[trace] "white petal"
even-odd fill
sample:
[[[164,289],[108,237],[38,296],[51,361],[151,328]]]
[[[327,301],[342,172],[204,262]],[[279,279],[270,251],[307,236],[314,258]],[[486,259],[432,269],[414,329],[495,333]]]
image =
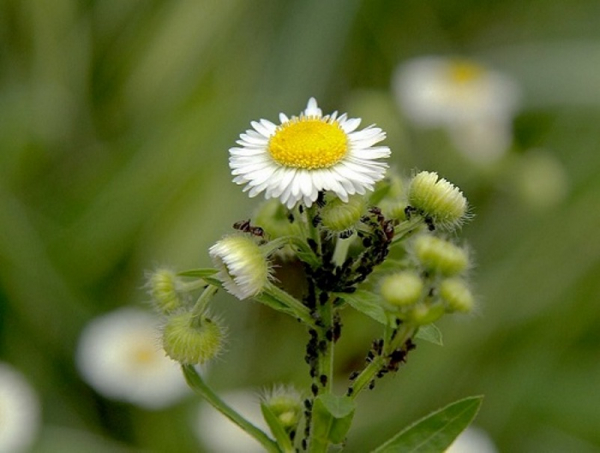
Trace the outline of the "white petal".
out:
[[[318,107],[316,99],[312,96],[307,103],[307,107],[304,112],[304,115],[309,116],[314,116],[321,117],[322,115],[322,110]]]
[[[338,121],[342,130],[348,134],[356,130],[360,124],[361,123],[361,119],[357,118],[347,119],[349,120],[342,121],[340,116],[340,118]]]

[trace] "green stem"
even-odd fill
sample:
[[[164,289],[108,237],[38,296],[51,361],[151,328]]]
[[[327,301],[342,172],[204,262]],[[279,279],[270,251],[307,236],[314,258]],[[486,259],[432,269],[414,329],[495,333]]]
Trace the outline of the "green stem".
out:
[[[409,236],[418,230],[424,223],[424,219],[420,216],[415,214],[408,220],[403,221],[395,227],[394,237],[391,244],[394,244]]]
[[[318,208],[316,204],[314,204],[309,208],[305,208],[306,218],[306,224],[308,228],[309,237],[314,240],[317,245],[317,250],[320,255],[321,251],[321,239],[319,229],[314,225],[313,221],[317,214]]]
[[[194,318],[200,317],[205,313],[206,307],[212,298],[215,293],[218,291],[218,286],[208,285],[199,297],[194,306],[192,310],[192,314]]]
[[[310,310],[304,304],[282,289],[271,283],[268,283],[265,289],[265,292],[281,302],[293,312],[294,316],[306,323],[309,326],[314,328],[315,322],[310,313]]]
[[[373,359],[362,371],[353,382],[350,387],[351,390],[350,395],[351,398],[355,399],[358,395],[375,377],[385,363],[385,357],[402,345],[414,335],[416,329],[412,326],[408,325],[402,325],[397,332],[393,340],[390,340],[391,335],[391,331],[386,328],[383,349],[381,354],[376,355]]]
[[[208,402],[216,409],[247,433],[258,441],[265,448],[267,452],[274,453],[282,453],[276,442],[269,437],[261,430],[252,424],[229,406],[215,394],[211,388],[207,386],[193,366],[189,365],[182,365],[182,370],[189,386],[198,394]]]
[[[321,328],[320,337],[325,340],[326,347],[322,354],[319,354],[318,362],[319,380],[321,375],[326,376],[326,383],[324,387],[324,392],[331,392],[332,390],[334,359],[334,342],[327,339],[327,332],[332,329],[333,321],[333,311],[332,306],[333,302],[333,298],[330,296],[326,303],[319,307],[319,312],[323,325]]]
[[[337,236],[334,252],[332,259],[333,263],[337,266],[342,266],[346,259],[348,252],[350,246],[355,236],[355,232],[349,238],[343,239]]]

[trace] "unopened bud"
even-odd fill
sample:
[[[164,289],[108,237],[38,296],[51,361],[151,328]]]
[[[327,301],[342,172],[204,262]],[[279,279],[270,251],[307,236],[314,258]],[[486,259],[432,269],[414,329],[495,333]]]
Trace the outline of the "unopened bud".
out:
[[[423,282],[417,273],[409,271],[403,271],[384,277],[381,282],[380,291],[383,298],[387,305],[395,309],[416,303],[421,297],[423,289]]]
[[[468,267],[468,256],[465,250],[447,241],[431,235],[420,235],[415,240],[414,245],[414,249],[416,256],[423,266],[427,269],[434,272],[438,272],[445,276],[453,276],[461,273]]]
[[[153,301],[159,312],[166,313],[170,313],[178,309],[182,306],[182,300],[177,290],[177,276],[173,271],[166,269],[158,269],[149,276],[148,280],[148,284]]]
[[[410,205],[423,215],[433,220],[435,224],[448,229],[458,226],[465,217],[467,210],[467,200],[459,189],[451,183],[444,179],[439,177],[436,172],[430,172],[424,171],[417,174],[410,183],[408,196]]]
[[[447,306],[448,311],[453,312],[469,313],[473,308],[475,303],[473,295],[465,281],[459,278],[450,278],[441,282],[439,290],[440,296]]]
[[[200,316],[196,316],[190,312],[184,312],[169,317],[163,331],[163,338],[162,336],[163,347],[170,358],[183,364],[188,364],[192,365],[201,364],[215,357],[222,349],[225,336],[225,330],[218,322],[204,315]]]
[[[240,299],[244,299],[255,296],[262,292],[271,275],[271,268],[269,262],[259,246],[252,238],[245,236],[232,235],[223,238],[209,249],[209,253],[218,271],[217,276],[228,292]]]
[[[284,429],[288,432],[295,430],[302,416],[303,406],[301,398],[299,393],[293,389],[289,388],[276,388],[271,394],[266,396],[263,401],[263,404],[268,407],[277,418]]]
[[[320,213],[322,224],[326,229],[334,233],[341,233],[353,229],[356,224],[360,219],[365,208],[365,201],[363,196],[358,195],[350,196],[347,203],[338,198],[334,198],[328,201],[326,205],[322,209]]]

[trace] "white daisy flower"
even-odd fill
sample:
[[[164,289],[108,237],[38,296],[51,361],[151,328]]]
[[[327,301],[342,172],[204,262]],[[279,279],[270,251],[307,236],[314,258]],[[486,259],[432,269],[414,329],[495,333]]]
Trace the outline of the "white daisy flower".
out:
[[[420,127],[445,127],[458,150],[471,160],[484,163],[494,161],[507,150],[512,141],[512,121],[519,106],[521,95],[519,87],[515,80],[506,75],[469,60],[452,58],[430,56],[413,59],[399,66],[394,76],[393,87],[400,107],[408,119]]]
[[[27,451],[36,438],[40,423],[40,405],[37,395],[22,375],[11,366],[0,362],[0,453],[14,453]]]
[[[351,194],[363,194],[368,190],[372,190],[375,183],[383,178],[387,167],[380,159],[389,157],[390,149],[385,146],[372,146],[385,139],[385,133],[379,128],[372,126],[356,131],[362,120],[355,118],[348,118],[346,114],[339,115],[335,112],[324,116],[315,99],[310,97],[306,109],[297,116],[288,117],[281,112],[279,126],[265,119],[251,122],[252,128],[241,134],[236,146],[230,149],[230,166],[236,184],[245,185],[244,189],[252,197],[264,192],[266,199],[277,198],[290,209],[301,201],[309,208],[317,198],[319,191],[330,190],[346,203]]]
[[[174,403],[188,393],[188,388],[178,364],[167,357],[159,344],[158,321],[154,315],[143,310],[129,307],[125,307],[99,317],[91,321],[84,329],[80,337],[76,359],[79,370],[84,379],[101,394],[112,399],[128,402],[149,409],[159,409]]]

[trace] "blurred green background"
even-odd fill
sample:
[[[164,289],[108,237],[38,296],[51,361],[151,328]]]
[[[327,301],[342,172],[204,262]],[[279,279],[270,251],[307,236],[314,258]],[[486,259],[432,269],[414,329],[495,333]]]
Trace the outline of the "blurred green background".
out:
[[[600,3],[594,0],[462,0],[306,0],[300,1],[162,0],[0,0],[0,357],[23,372],[42,398],[44,421],[35,452],[85,451],[199,451],[191,426],[198,401],[194,397],[164,411],[147,411],[100,397],[81,380],[72,361],[79,333],[88,320],[119,306],[145,303],[144,272],[162,263],[180,269],[210,265],[206,249],[238,220],[249,217],[257,204],[230,181],[226,152],[253,118],[277,119],[278,112],[300,113],[310,96],[316,96],[324,112],[343,111],[386,129],[394,165],[407,175],[415,168],[435,170],[463,188],[476,218],[462,229],[478,261],[472,278],[481,304],[475,317],[443,319],[444,348],[421,343],[397,376],[385,379],[361,399],[347,451],[366,451],[417,417],[463,396],[485,393],[486,399],[475,424],[488,431],[502,452],[600,452],[600,127]],[[523,107],[514,122],[515,140],[509,156],[493,170],[475,167],[455,153],[441,134],[412,131],[397,109],[390,86],[393,69],[406,59],[427,54],[471,56],[517,78],[524,92]],[[296,324],[258,306],[220,295],[216,309],[230,326],[229,351],[209,369],[209,379],[218,389],[262,388],[274,380],[306,385],[308,369],[301,359],[306,335]],[[540,207],[518,188],[538,176],[526,162],[532,148],[543,148],[562,166],[568,182],[568,196]],[[339,355],[340,382],[364,356],[375,331],[368,320],[353,315],[346,320]]]

